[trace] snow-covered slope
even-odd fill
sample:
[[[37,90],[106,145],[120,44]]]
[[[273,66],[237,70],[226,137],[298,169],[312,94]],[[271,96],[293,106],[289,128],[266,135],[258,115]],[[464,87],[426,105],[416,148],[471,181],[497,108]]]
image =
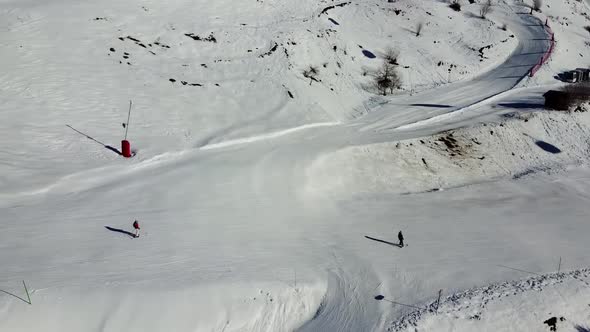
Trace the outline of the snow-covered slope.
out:
[[[0,181],[5,188],[36,190],[62,176],[99,166],[118,164],[119,158],[103,145],[118,149],[124,131],[120,124],[126,121],[128,100],[133,99],[134,105],[129,135],[134,148],[140,150],[138,160],[144,161],[162,153],[197,147],[229,139],[250,136],[315,123],[335,123],[366,112],[378,99],[363,87],[371,80],[362,74],[380,66],[383,51],[389,46],[399,50],[404,89],[422,89],[447,82],[450,67],[452,81],[472,76],[502,61],[516,45],[516,40],[492,22],[466,16],[467,12],[453,12],[446,4],[434,1],[397,1],[393,3],[374,0],[350,3],[329,1],[248,1],[237,4],[233,1],[176,1],[106,1],[96,2],[32,1],[24,3],[3,0],[0,4],[0,35],[3,51],[0,81],[3,119],[0,129],[4,134],[2,157],[11,163],[1,165],[4,175]],[[309,66],[319,67],[318,82],[311,82],[301,74]],[[418,22],[424,22],[423,34],[416,38],[412,32]],[[65,125],[67,124],[100,142],[90,141]],[[364,56],[363,50],[376,55],[374,59]],[[42,161],[43,167],[36,168],[33,161]]]
[[[438,133],[430,136],[401,141],[348,147],[320,157],[309,167],[309,191],[320,195],[356,192],[381,192],[412,193],[449,188],[494,180],[499,178],[512,177],[516,178],[541,171],[555,171],[571,165],[587,164],[590,159],[590,116],[586,113],[554,113],[541,110],[542,100],[537,91],[535,99],[529,99],[528,110],[515,110],[510,107],[524,99],[521,92],[469,110],[465,113],[483,112],[486,116],[486,123],[471,127],[438,132],[444,129],[447,124],[442,120],[418,131],[401,131],[402,135],[422,135]],[[455,123],[464,119],[458,114],[453,114]]]
[[[538,273],[552,272],[559,257],[564,257],[563,270],[590,265],[585,244],[590,227],[586,220],[590,200],[588,159],[589,115],[543,113],[529,103],[540,95],[538,90],[507,91],[520,81],[548,47],[546,30],[518,3],[500,2],[486,21],[475,16],[479,6],[466,4],[460,13],[437,1],[194,1],[0,1],[0,89],[0,330],[15,331],[374,331],[394,327],[409,311],[375,299],[380,294],[397,302],[419,305],[432,302],[440,288],[447,294],[522,277],[518,271],[497,267],[501,264]],[[397,97],[379,97],[366,90],[367,72],[379,66],[383,50],[390,45],[399,50],[404,87]],[[131,160],[116,155],[129,99],[134,101],[129,137],[138,154]],[[127,233],[134,218],[142,225],[140,238],[130,238]],[[320,68],[315,82],[303,76],[302,71],[311,65]],[[401,228],[409,245],[400,249],[393,241]],[[426,317],[426,329],[449,322]],[[26,303],[21,280],[29,286],[32,304]],[[444,82],[452,62],[451,84],[428,90]],[[492,120],[497,123],[461,129],[476,122]],[[419,38],[413,29],[421,22],[425,24]]]
[[[590,32],[587,28],[590,24],[590,6],[586,0],[544,0],[541,8],[541,12],[535,15],[544,20],[548,20],[549,25],[555,34],[556,44],[556,48],[549,60],[534,77],[523,82],[523,85],[530,86],[536,86],[546,84],[554,84],[559,82],[556,78],[560,73],[578,68],[586,68],[590,67],[590,40],[589,42]]]
[[[431,303],[426,310],[418,310],[409,314],[393,324],[387,331],[412,331],[418,330],[463,331],[570,331],[583,332],[588,330],[588,304],[590,271],[586,268],[565,273],[540,274],[526,279],[486,286],[447,296],[440,301]]]

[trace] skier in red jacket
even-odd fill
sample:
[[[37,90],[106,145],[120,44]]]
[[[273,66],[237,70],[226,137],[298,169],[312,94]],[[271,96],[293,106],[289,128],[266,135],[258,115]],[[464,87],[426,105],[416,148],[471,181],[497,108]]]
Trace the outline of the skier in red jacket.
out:
[[[133,223],[133,226],[135,230],[135,236],[136,238],[139,237],[139,232],[140,228],[139,224],[137,220],[136,219]]]

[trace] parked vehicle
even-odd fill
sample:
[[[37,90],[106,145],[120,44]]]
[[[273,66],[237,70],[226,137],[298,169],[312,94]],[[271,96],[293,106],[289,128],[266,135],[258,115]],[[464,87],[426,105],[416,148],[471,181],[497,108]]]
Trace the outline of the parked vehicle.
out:
[[[562,76],[563,80],[564,81],[570,83],[577,83],[579,80],[580,73],[578,71],[574,70],[570,71],[564,72]]]
[[[586,82],[590,81],[590,69],[584,68],[577,68],[574,70],[567,71],[559,75],[559,77],[562,81],[570,83]]]
[[[579,76],[578,81],[582,82],[586,82],[590,81],[590,69],[584,68],[576,68],[576,70],[579,74]]]

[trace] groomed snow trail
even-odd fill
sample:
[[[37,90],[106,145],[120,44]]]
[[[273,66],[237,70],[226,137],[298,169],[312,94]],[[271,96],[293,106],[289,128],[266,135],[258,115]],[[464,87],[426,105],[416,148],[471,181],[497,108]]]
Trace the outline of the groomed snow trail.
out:
[[[1,279],[8,291],[17,292],[21,278],[32,284],[34,305],[29,307],[14,297],[0,298],[0,328],[12,331],[78,331],[86,329],[109,331],[220,330],[224,331],[339,330],[379,330],[403,311],[386,307],[374,300],[374,295],[386,293],[409,303],[429,300],[439,287],[456,288],[514,277],[512,273],[489,268],[495,261],[519,262],[513,253],[528,252],[526,263],[544,269],[550,250],[545,248],[548,233],[558,233],[575,241],[581,240],[584,232],[573,228],[585,218],[581,212],[557,225],[547,221],[589,203],[587,189],[573,190],[570,185],[558,185],[553,194],[542,191],[550,184],[504,182],[435,198],[426,194],[402,197],[379,194],[339,197],[311,197],[308,168],[316,159],[344,147],[414,137],[418,132],[397,133],[388,130],[464,107],[512,88],[522,77],[547,45],[545,32],[536,19],[505,10],[520,43],[506,63],[472,81],[457,83],[400,100],[400,105],[388,104],[353,122],[322,127],[312,125],[299,130],[222,142],[211,141],[197,149],[141,160],[131,160],[127,166],[108,166],[70,176],[41,190],[7,197],[0,207],[4,219],[0,244]],[[126,228],[132,218],[140,218],[145,234],[138,239],[130,240],[107,231],[104,227]],[[367,240],[364,235],[383,237],[389,242],[400,228],[408,232],[410,246],[402,249]],[[572,260],[571,264],[586,263],[583,253],[563,239],[553,243]],[[489,228],[501,233],[492,239],[482,234]],[[514,240],[525,235],[543,240],[532,242]],[[578,181],[590,184],[589,174],[581,172]],[[542,221],[529,218],[531,214],[545,215]],[[427,103],[452,107],[412,106]],[[550,202],[539,206],[539,196]],[[503,205],[510,198],[516,205]]]
[[[361,120],[364,124],[362,130],[381,132],[390,130],[464,108],[477,103],[511,89],[526,77],[531,67],[535,65],[549,46],[548,35],[539,19],[527,14],[528,10],[525,6],[513,5],[507,5],[494,8],[499,18],[508,25],[518,39],[518,44],[508,59],[497,67],[479,76],[472,80],[462,81],[403,98],[396,99],[395,103],[382,105]]]

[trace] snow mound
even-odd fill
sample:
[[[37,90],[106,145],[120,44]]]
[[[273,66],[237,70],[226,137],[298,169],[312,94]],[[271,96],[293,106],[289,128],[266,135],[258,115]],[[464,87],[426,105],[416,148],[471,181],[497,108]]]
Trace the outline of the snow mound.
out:
[[[470,127],[449,130],[420,138],[399,141],[347,147],[318,157],[308,168],[307,192],[311,195],[337,195],[360,194],[374,192],[411,193],[440,190],[508,177],[517,178],[540,171],[548,172],[561,170],[568,165],[588,164],[590,157],[590,115],[586,113],[567,113],[538,110],[539,103],[522,103],[530,108],[523,110],[508,108],[519,103],[514,99],[509,98],[484,105],[472,112],[486,114],[492,122]],[[435,132],[445,127],[440,124],[429,128]],[[429,129],[419,132],[424,136]]]
[[[325,286],[299,284],[294,288],[278,284],[265,283],[262,288],[252,284],[203,284],[194,288],[172,283],[155,287],[142,287],[137,284],[116,284],[86,289],[79,287],[66,287],[32,291],[33,304],[29,305],[14,296],[2,300],[2,327],[4,331],[35,331],[42,326],[44,331],[84,331],[92,327],[100,331],[146,331],[146,326],[151,331],[166,331],[171,329],[178,331],[292,331],[298,328],[302,321],[310,320],[315,313],[325,291]]]

